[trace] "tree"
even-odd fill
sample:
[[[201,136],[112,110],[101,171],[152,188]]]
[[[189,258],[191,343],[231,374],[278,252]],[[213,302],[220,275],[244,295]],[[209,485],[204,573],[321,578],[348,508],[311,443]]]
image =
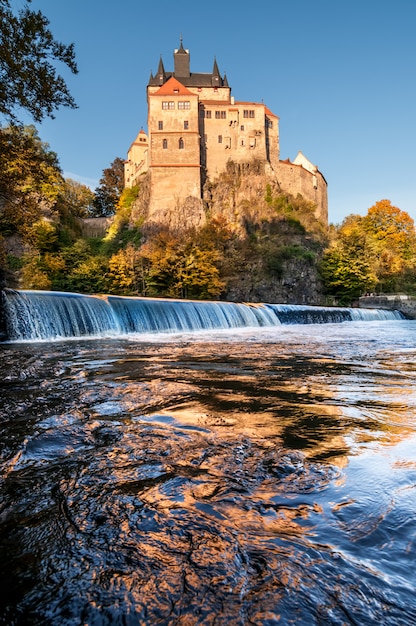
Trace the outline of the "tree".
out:
[[[381,200],[369,208],[366,216],[349,215],[339,227],[333,242],[324,255],[320,268],[327,292],[333,295],[342,303],[346,303],[368,291],[389,292],[404,290],[414,292],[416,285],[415,269],[416,265],[416,235],[413,221],[407,213],[391,205],[390,200]]]
[[[19,126],[9,126],[0,130],[0,228],[5,235],[17,232],[24,234],[26,230],[44,214],[51,211],[62,189],[63,180],[58,162],[57,155],[52,151],[47,143],[41,141],[34,126],[23,127]]]
[[[141,247],[137,256],[135,271],[141,279],[143,295],[163,295],[180,298],[208,299],[218,297],[224,289],[225,284],[220,278],[220,273],[217,267],[220,255],[217,250],[211,247],[204,248],[193,241],[193,231],[191,230],[180,239],[168,232],[161,231],[148,242]]]
[[[64,182],[62,198],[61,199],[64,206],[74,217],[83,218],[87,218],[92,216],[94,212],[93,206],[94,198],[94,192],[89,187],[70,178],[66,178]]]
[[[124,187],[124,160],[118,157],[111,163],[110,167],[104,169],[103,174],[99,182],[101,184],[95,189],[94,210],[93,208],[94,217],[106,217],[114,214]]]
[[[392,205],[389,200],[381,200],[369,209],[367,215],[363,219],[362,225],[364,229],[373,239],[377,246],[379,252],[382,253],[387,250],[394,256],[398,258],[395,260],[400,263],[412,257],[416,252],[416,235],[414,221],[407,213]]]
[[[374,269],[376,256],[374,247],[370,239],[362,229],[362,217],[353,215],[346,218],[338,231],[337,236],[325,253],[321,261],[319,268],[327,294],[334,296],[341,305],[347,305],[367,291],[372,291],[377,283],[377,277]]]
[[[49,20],[39,11],[30,10],[27,4],[15,14],[10,7],[10,0],[0,0],[0,114],[9,122],[16,123],[18,119],[16,109],[22,108],[29,112],[35,121],[39,122],[46,116],[53,118],[55,110],[62,106],[76,109],[76,105],[63,78],[57,73],[54,62],[62,62],[76,75],[77,69],[73,44],[65,45],[55,40],[49,28]]]

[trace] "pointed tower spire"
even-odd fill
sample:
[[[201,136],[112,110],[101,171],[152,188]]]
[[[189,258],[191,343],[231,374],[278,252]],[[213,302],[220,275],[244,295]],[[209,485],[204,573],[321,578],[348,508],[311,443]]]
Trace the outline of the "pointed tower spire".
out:
[[[157,78],[158,84],[162,85],[165,81],[166,77],[165,71],[163,63],[162,56],[160,56],[159,66],[158,67],[157,74]]]
[[[214,58],[214,62],[211,82],[213,87],[217,87],[221,86],[221,78],[218,67],[217,63],[216,58]]]

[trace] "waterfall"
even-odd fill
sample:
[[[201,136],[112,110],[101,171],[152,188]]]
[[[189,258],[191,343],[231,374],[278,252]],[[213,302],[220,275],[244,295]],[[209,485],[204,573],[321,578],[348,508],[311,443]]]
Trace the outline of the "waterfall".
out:
[[[132,334],[179,332],[218,329],[231,329],[247,327],[277,326],[281,324],[299,324],[338,323],[348,321],[363,321],[405,319],[401,312],[376,309],[365,309],[278,304],[259,304],[206,301],[175,300],[111,296],[97,296],[58,292],[14,290],[6,290],[2,294],[7,340],[18,341],[82,337],[116,336]]]

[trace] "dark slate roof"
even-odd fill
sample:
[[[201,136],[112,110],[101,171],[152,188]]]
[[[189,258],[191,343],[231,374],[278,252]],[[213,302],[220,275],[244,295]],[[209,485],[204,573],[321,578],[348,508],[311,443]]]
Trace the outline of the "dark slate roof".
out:
[[[218,83],[213,83],[213,79],[214,75],[210,73],[195,73],[191,72],[189,77],[177,77],[184,86],[191,87],[211,87],[215,86],[220,87],[229,87],[228,82],[225,75],[223,79],[219,74],[219,79]],[[151,73],[148,85],[151,86],[161,86],[158,73],[154,78]],[[174,72],[164,72],[164,83],[173,76],[175,76]]]
[[[185,87],[229,87],[229,86],[226,76],[222,77],[219,71],[216,59],[214,59],[213,69],[212,73],[198,73],[190,72],[190,75],[186,77],[180,76],[175,76],[175,72],[167,72],[166,73],[161,56],[157,72],[153,77],[153,73],[150,74],[148,86],[161,86],[172,77],[176,77]],[[188,54],[183,47],[181,39],[180,49],[175,52],[175,54],[181,53]],[[163,76],[162,82],[159,76]]]

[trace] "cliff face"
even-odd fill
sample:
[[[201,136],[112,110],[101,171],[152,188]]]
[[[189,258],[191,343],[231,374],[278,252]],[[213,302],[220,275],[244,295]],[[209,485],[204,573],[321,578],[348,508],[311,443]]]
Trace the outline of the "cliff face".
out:
[[[234,235],[231,247],[221,249],[221,276],[226,284],[223,298],[232,301],[323,304],[322,287],[316,268],[326,240],[326,223],[318,218],[316,205],[300,196],[296,198],[282,191],[274,171],[269,164],[259,161],[248,164],[228,163],[227,170],[213,182],[208,181],[204,186],[203,195],[204,219],[197,230],[213,220],[219,220]],[[195,227],[194,212],[200,210],[200,206],[194,207],[191,202],[185,202],[175,214],[159,215],[158,224],[154,220],[154,213],[149,217],[147,200],[149,192],[148,180],[143,176],[143,183],[131,215],[131,226],[142,220],[145,237],[151,238],[156,226],[178,233],[186,233],[190,224]]]
[[[244,271],[233,277],[228,281],[225,299],[233,301],[278,303],[317,305],[323,305],[322,285],[319,279],[315,264],[303,259],[289,259],[283,265],[281,276],[272,276],[266,272],[260,263],[255,267],[246,267]]]

